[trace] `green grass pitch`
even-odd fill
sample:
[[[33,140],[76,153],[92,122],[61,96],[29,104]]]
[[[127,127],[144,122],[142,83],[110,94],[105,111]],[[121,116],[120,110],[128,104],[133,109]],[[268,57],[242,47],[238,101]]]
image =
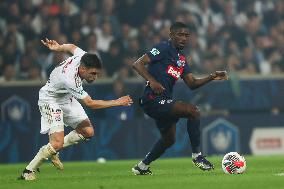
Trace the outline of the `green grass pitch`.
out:
[[[48,163],[41,167],[41,172],[37,174],[37,180],[28,182],[16,179],[20,174],[26,164],[18,164],[0,165],[0,189],[32,189],[36,188],[47,189],[55,189],[59,188],[66,189],[155,189],[184,189],[188,188],[195,189],[199,188],[214,189],[230,188],[247,189],[277,189],[284,188],[284,176],[276,175],[284,172],[284,156],[279,156],[263,157],[245,156],[247,163],[247,170],[245,174],[239,175],[225,175],[222,170],[220,162],[221,156],[207,158],[215,164],[215,170],[210,172],[204,172],[193,166],[190,158],[185,158],[161,159],[153,163],[151,168],[154,174],[151,176],[134,176],[131,171],[131,167],[138,161],[136,160],[108,161],[102,165],[95,162],[65,162],[65,171],[58,171]]]

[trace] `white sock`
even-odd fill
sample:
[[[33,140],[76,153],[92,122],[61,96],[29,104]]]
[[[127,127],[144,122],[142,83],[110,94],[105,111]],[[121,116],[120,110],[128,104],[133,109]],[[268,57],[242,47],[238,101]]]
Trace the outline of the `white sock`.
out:
[[[78,133],[74,130],[72,131],[67,135],[64,137],[64,141],[63,148],[65,148],[71,145],[77,144],[78,142],[82,140],[87,140],[83,137],[84,136]]]
[[[26,168],[27,170],[34,171],[41,166],[44,161],[52,155],[56,154],[56,150],[52,147],[50,143],[48,143],[48,144],[41,147],[39,151],[34,158],[29,164]]]
[[[138,167],[143,170],[147,170],[149,167],[150,166],[145,164],[141,161],[138,163]]]
[[[192,158],[194,159],[198,157],[200,155],[202,155],[200,151],[199,153],[192,153]]]

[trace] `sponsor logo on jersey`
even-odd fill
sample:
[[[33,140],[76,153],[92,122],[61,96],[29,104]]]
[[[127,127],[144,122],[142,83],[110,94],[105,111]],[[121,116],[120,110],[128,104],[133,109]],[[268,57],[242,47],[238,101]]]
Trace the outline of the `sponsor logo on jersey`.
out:
[[[171,65],[169,65],[167,69],[167,73],[173,77],[177,80],[183,72],[183,67],[181,68],[177,68]]]
[[[80,78],[78,73],[77,73],[74,78],[75,82],[76,88],[80,88],[82,86],[82,82],[81,78]]]

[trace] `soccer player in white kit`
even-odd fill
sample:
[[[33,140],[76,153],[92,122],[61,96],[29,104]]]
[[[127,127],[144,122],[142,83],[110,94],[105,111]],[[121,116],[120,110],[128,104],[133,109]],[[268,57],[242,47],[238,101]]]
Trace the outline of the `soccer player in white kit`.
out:
[[[124,96],[115,100],[110,100],[106,101],[102,100],[93,100],[84,90],[82,86],[82,80],[85,80],[90,83],[96,79],[102,68],[101,60],[94,54],[87,53],[73,44],[66,44],[60,45],[54,40],[46,39],[40,41],[51,50],[62,52],[69,52],[73,55],[58,65],[51,73],[46,85],[41,88],[39,92],[39,99],[38,103],[41,114],[41,134],[49,134],[49,143],[41,147],[37,154],[24,170],[20,178],[26,180],[36,180],[35,172],[46,159],[50,158],[53,164],[59,169],[63,169],[63,165],[60,161],[58,154],[58,151],[64,148],[77,143],[81,141],[90,139],[94,134],[94,130],[89,119],[80,103],[92,109],[106,108],[116,106],[130,106],[133,102],[130,96]],[[74,130],[64,137],[64,125],[67,125],[73,128]]]

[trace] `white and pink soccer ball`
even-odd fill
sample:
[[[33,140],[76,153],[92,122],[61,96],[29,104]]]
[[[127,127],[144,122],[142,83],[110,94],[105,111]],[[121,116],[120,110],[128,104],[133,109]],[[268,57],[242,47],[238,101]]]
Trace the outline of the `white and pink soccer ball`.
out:
[[[246,168],[246,162],[245,158],[238,153],[236,152],[229,152],[231,153],[227,153],[223,158],[222,163],[222,168],[224,172],[224,173],[229,174],[241,174],[245,172]]]

